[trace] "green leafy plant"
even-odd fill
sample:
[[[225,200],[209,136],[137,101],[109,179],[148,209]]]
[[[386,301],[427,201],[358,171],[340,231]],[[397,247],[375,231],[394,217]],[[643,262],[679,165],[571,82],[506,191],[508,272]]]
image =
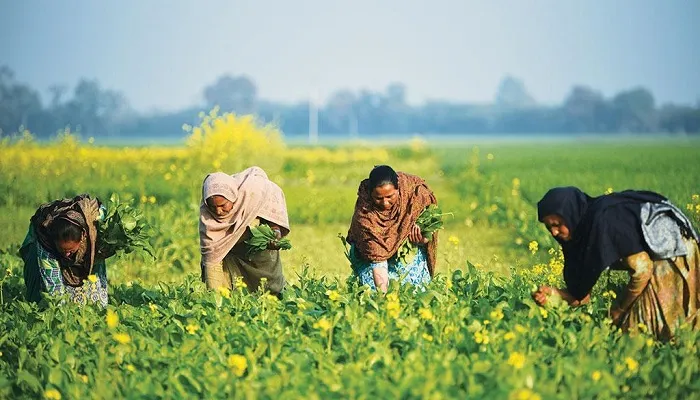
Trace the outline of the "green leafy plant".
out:
[[[98,224],[98,228],[97,251],[100,256],[107,258],[120,252],[127,254],[134,251],[145,252],[155,259],[154,250],[149,240],[154,232],[152,226],[148,223],[140,210],[132,207],[129,204],[121,202],[118,194],[113,193],[105,204],[105,216]]]
[[[246,256],[249,258],[255,254],[268,248],[268,244],[272,243],[282,250],[288,250],[292,248],[291,241],[287,238],[282,238],[278,239],[270,226],[261,223],[258,227],[249,227],[252,236],[244,242],[248,247]]]
[[[347,240],[341,233],[338,233],[338,237],[341,241],[343,245],[344,249],[344,254],[347,259],[350,263],[353,268],[361,263],[361,261],[356,255],[354,249]]]
[[[431,204],[420,214],[416,222],[416,223],[421,230],[421,235],[429,241],[432,240],[434,234],[437,230],[442,229],[444,224],[443,220],[443,216],[448,215],[454,215],[451,213],[443,213],[438,205],[434,204]],[[407,239],[406,239],[397,252],[395,257],[404,264],[407,264],[411,262],[416,253],[416,246]]]

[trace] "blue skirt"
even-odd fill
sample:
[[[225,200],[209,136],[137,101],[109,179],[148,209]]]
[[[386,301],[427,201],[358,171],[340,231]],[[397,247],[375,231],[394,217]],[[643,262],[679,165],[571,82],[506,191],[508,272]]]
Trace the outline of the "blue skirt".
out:
[[[422,246],[418,246],[412,261],[408,263],[404,263],[393,257],[386,261],[376,262],[356,262],[353,266],[354,273],[358,278],[361,285],[367,285],[376,291],[373,275],[373,268],[388,268],[388,275],[390,280],[399,280],[402,284],[409,283],[416,286],[423,286],[430,282],[431,278],[428,270],[427,257],[427,250]],[[355,249],[351,248],[352,253]]]

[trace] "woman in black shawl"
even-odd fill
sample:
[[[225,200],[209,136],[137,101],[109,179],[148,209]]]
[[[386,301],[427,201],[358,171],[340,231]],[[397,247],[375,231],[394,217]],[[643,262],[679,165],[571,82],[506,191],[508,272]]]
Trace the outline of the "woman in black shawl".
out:
[[[546,303],[548,296],[556,292],[573,307],[588,302],[591,290],[603,271],[609,268],[625,270],[629,273],[630,280],[624,292],[610,310],[612,321],[624,330],[636,330],[642,326],[659,338],[669,339],[680,325],[687,324],[700,329],[700,304],[700,256],[698,245],[700,238],[683,212],[662,196],[654,192],[629,190],[593,198],[573,186],[550,189],[538,204],[538,217],[562,247],[565,261],[564,276],[566,288],[560,289],[542,286],[532,296],[541,305]]]

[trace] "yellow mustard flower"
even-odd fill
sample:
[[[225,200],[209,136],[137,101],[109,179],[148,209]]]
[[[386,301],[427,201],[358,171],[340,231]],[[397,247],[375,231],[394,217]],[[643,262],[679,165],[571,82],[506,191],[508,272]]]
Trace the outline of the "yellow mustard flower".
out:
[[[512,352],[507,360],[507,364],[512,366],[516,369],[520,369],[524,367],[525,361],[525,355],[519,352]]]
[[[188,333],[192,335],[194,335],[200,327],[198,325],[194,324],[188,324],[185,328]]]
[[[112,309],[108,309],[106,315],[106,322],[108,327],[110,328],[114,328],[118,326],[119,322],[119,318],[118,314],[113,311]]]
[[[325,332],[329,331],[332,327],[332,325],[330,321],[324,317],[322,317],[322,318],[313,324],[313,327],[322,331]]]
[[[46,399],[53,400],[58,400],[62,399],[61,394],[58,390],[54,389],[49,389],[44,392],[44,396]]]
[[[325,293],[329,300],[334,301],[338,301],[340,298],[341,297],[339,293],[335,290],[327,290]]]
[[[244,374],[247,369],[248,365],[247,359],[241,355],[236,354],[228,356],[228,366],[232,371],[235,376],[240,377]]]
[[[114,340],[121,344],[127,344],[131,342],[131,338],[129,334],[125,333],[114,333],[113,336]]]
[[[421,319],[430,321],[434,319],[434,316],[432,312],[429,308],[420,308],[418,311],[418,313]]]

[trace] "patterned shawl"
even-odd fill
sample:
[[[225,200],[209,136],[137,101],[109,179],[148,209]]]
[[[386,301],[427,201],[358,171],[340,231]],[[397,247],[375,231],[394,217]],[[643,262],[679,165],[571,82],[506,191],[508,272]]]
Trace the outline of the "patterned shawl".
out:
[[[261,168],[255,166],[233,175],[218,172],[207,175],[203,183],[199,228],[200,236],[200,247],[203,265],[217,264],[222,261],[239,240],[254,220],[259,217],[283,227],[283,236],[290,231],[285,198],[283,192],[275,183],[269,180],[266,174]],[[233,207],[229,213],[220,217],[210,212],[205,200],[215,195],[221,195],[233,203]]]
[[[437,204],[436,198],[423,179],[398,171],[399,199],[389,210],[380,210],[375,207],[371,197],[371,190],[368,179],[363,180],[358,189],[358,196],[347,239],[348,243],[353,243],[361,256],[366,259],[373,262],[387,260],[392,257],[407,238],[411,229],[420,215],[429,204]],[[436,267],[437,231],[432,240],[427,244],[428,268],[432,277]]]
[[[82,285],[84,280],[91,274],[95,260],[97,236],[96,222],[99,216],[99,201],[86,194],[82,194],[71,199],[64,199],[45,204],[39,207],[31,220],[37,240],[49,253],[59,261],[63,280],[66,285],[77,287]],[[55,241],[51,236],[50,231],[52,222],[59,219],[63,219],[79,227],[86,233],[86,237],[82,242],[79,250],[73,258],[65,258],[56,247]]]

